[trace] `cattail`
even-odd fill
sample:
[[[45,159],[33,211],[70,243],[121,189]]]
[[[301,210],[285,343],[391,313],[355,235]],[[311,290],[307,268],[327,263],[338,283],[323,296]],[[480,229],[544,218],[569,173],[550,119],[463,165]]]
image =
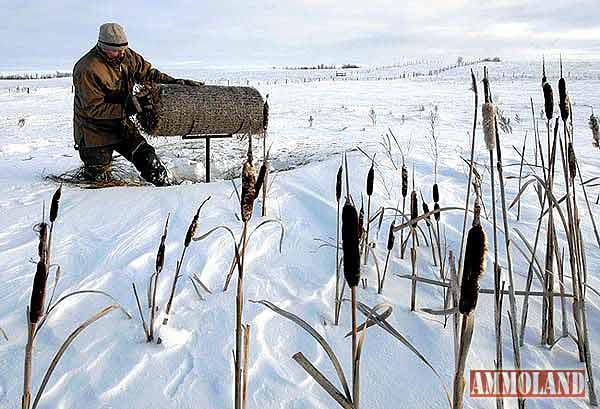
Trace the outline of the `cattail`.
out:
[[[255,189],[256,199],[260,193],[262,186],[264,182],[268,167],[268,160],[265,158],[262,165],[261,165],[256,182]]]
[[[426,202],[424,200],[422,203],[423,213],[426,214],[430,212],[428,211],[430,211],[428,206]],[[430,217],[428,214],[427,219],[430,219]]]
[[[596,147],[600,147],[600,126],[597,117],[592,113],[589,119],[589,126],[592,132],[593,136],[593,145]]]
[[[242,173],[242,186],[241,209],[242,222],[248,222],[251,218],[253,211],[253,204],[256,197],[256,171],[250,160],[244,162]]]
[[[496,141],[496,129],[495,125],[496,119],[496,111],[494,105],[491,103],[487,102],[482,105],[482,114],[484,137],[485,141],[488,151],[494,150]]]
[[[413,191],[411,194],[411,219],[415,220],[418,216],[418,206],[417,195],[416,191]]]
[[[201,208],[200,206],[197,211],[192,220],[188,228],[185,239],[184,244],[185,248],[189,246],[197,230],[199,216]]]
[[[342,177],[343,167],[341,164],[340,166],[337,173],[336,180],[336,201],[339,202],[341,198],[342,190]]]
[[[434,212],[434,217],[436,221],[439,221],[440,219],[441,213],[439,211],[435,213]],[[440,210],[440,207],[438,203],[434,203],[434,211]]]
[[[263,130],[266,131],[268,127],[269,117],[269,109],[268,98],[268,94],[267,94],[265,102],[263,106]]]
[[[388,236],[387,246],[387,250],[390,251],[393,249],[394,244],[395,240],[394,229],[394,222],[391,223]]]
[[[570,103],[569,98],[567,94],[566,87],[566,83],[565,79],[561,77],[558,84],[559,92],[559,106],[562,120],[566,122],[568,120],[570,112]]]
[[[165,245],[170,215],[168,215],[163,232],[157,253],[155,266],[156,268],[156,273],[161,273],[164,266],[165,256]]]
[[[368,172],[366,184],[367,184],[367,195],[370,196],[373,194],[374,176],[374,167],[373,162]]]
[[[50,222],[53,223],[57,219],[59,206],[60,198],[61,198],[62,184],[55,192],[52,198],[50,210]]]
[[[466,247],[460,298],[459,305],[459,312],[466,315],[472,312],[475,308],[477,303],[479,292],[479,281],[485,269],[485,260],[487,249],[487,240],[486,235],[480,224],[476,224],[469,230]]]
[[[543,82],[544,105],[546,117],[549,120],[551,120],[553,116],[554,106],[553,91],[551,85],[547,82]]]
[[[37,264],[36,275],[35,273],[34,279],[30,303],[30,319],[31,323],[37,323],[43,315],[45,301],[46,285],[48,274],[48,264],[41,260]]]
[[[435,203],[439,202],[439,192],[438,185],[436,182],[433,186],[433,200]]]
[[[42,261],[47,262],[48,251],[49,241],[49,231],[48,224],[44,222],[39,224],[39,240],[38,249],[39,259]]]
[[[356,287],[360,280],[360,259],[359,240],[359,218],[355,207],[347,199],[342,211],[342,244],[344,256],[344,275],[349,286]]]
[[[568,142],[568,163],[570,176],[573,180],[576,176],[577,169],[576,158],[572,142]]]
[[[402,195],[405,199],[408,193],[408,172],[406,167],[403,163],[401,172],[402,182]]]
[[[359,213],[358,224],[358,233],[360,238],[362,238],[364,231],[364,204],[361,199],[361,208]]]

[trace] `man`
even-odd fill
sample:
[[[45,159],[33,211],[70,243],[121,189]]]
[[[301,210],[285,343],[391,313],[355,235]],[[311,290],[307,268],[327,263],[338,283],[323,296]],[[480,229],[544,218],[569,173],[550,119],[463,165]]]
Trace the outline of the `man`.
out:
[[[84,176],[87,180],[98,181],[110,179],[113,150],[117,152],[134,165],[144,179],[157,186],[163,186],[168,184],[166,169],[157,156],[154,149],[139,132],[129,117],[139,111],[139,105],[132,95],[134,85],[153,83],[191,85],[198,86],[204,83],[189,80],[175,79],[155,69],[140,55],[128,47],[128,41],[124,29],[116,23],[107,23],[100,26],[98,44],[78,61],[73,70],[74,98],[74,134],[75,146],[84,165]]]

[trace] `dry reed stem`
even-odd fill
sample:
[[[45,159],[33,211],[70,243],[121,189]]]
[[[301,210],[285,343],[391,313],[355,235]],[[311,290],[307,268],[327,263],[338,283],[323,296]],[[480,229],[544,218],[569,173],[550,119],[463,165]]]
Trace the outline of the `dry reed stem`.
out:
[[[490,173],[492,200],[493,230],[494,256],[494,287],[496,291],[495,301],[494,305],[496,349],[496,360],[495,364],[496,370],[502,370],[502,336],[500,320],[501,320],[501,314],[500,301],[501,297],[500,290],[500,268],[498,262],[498,245],[497,232],[496,209],[495,183],[494,176],[494,151],[496,140],[495,109],[491,100],[491,93],[487,76],[487,68],[484,66],[484,80],[483,78],[485,101],[482,108],[484,135],[486,146],[489,152]],[[496,400],[496,408],[501,409],[505,406],[502,398],[498,397]]]
[[[242,409],[247,409],[247,404],[248,396],[247,398],[248,388],[248,383],[249,361],[250,326],[249,324],[244,326],[244,340],[243,363],[243,376],[242,399]]]
[[[357,326],[356,313],[357,309],[356,290],[356,286],[351,286],[351,299],[352,321],[352,357],[353,389],[353,399],[354,409],[359,409],[359,389],[360,379],[357,368],[357,365],[359,357],[357,351]]]
[[[243,244],[241,258],[238,267],[237,293],[236,297],[235,336],[236,340],[235,351],[235,369],[234,380],[235,384],[234,405],[235,409],[242,409],[242,355],[244,346],[243,343],[243,317],[244,295],[244,271],[245,251],[247,244],[247,231],[248,223],[246,220],[243,225],[242,240]]]
[[[340,226],[340,203],[342,191],[343,158],[336,176],[336,185],[335,190],[337,206],[336,215],[336,260],[335,264],[336,280],[335,292],[334,315],[334,325],[339,325],[339,316],[341,304],[340,291],[340,266],[339,262],[340,258],[339,254],[340,242],[339,244],[340,236],[339,238]]]
[[[474,159],[475,143],[476,131],[478,120],[478,91],[477,82],[473,70],[471,70],[472,90],[474,94],[474,105],[473,124],[471,138],[471,149],[467,187],[467,191],[465,201],[463,221],[458,263],[458,268],[457,277],[459,283],[462,276],[462,263],[466,233],[468,211],[470,207],[469,205],[472,181],[473,181]]]
[[[373,193],[374,185],[374,161],[375,157],[374,155],[371,162],[371,166],[369,170],[367,175],[366,186],[366,190],[368,198],[367,213],[367,223],[365,240],[364,251],[364,260],[363,264],[366,265],[368,261],[368,251],[370,230],[371,208],[371,197]]]
[[[408,194],[408,173],[406,165],[403,160],[401,175],[401,191],[403,199],[402,214],[404,215],[406,207],[406,198]],[[404,258],[405,247],[401,244],[404,242],[404,233],[405,232],[401,231],[400,240],[400,255],[401,259],[405,259]]]
[[[474,314],[470,314],[462,317],[462,323],[460,336],[459,359],[454,378],[453,409],[462,409],[463,406],[465,382],[464,377],[464,372],[466,365],[466,361],[472,338],[474,325]]]
[[[165,250],[168,228],[170,217],[170,213],[168,213],[163,232],[157,253],[155,267],[154,282],[151,281],[152,295],[150,305],[151,310],[150,317],[150,321],[149,336],[151,342],[154,337],[155,316],[157,308],[156,304],[156,300],[158,281],[160,275],[164,267],[165,255]]]
[[[519,172],[518,187],[518,191],[520,191],[521,190],[522,178],[523,167],[525,155],[525,151],[527,139],[527,132],[526,130],[521,153],[521,158]],[[519,221],[520,219],[521,205],[521,201],[519,197],[519,200],[517,204],[517,216],[516,220]]]
[[[497,165],[498,174],[500,189],[502,212],[504,231],[505,245],[509,283],[509,304],[511,316],[515,317],[517,313],[515,294],[514,281],[510,243],[510,230],[509,228],[506,201],[505,187],[502,163],[502,148],[496,120],[494,120],[496,139]],[[515,368],[520,371],[521,363],[520,350],[517,348],[514,355]],[[518,338],[512,342],[519,344],[517,328],[515,320],[511,320],[512,328],[512,334]],[[523,409],[526,407],[525,401],[522,397],[518,397],[518,408]],[[491,101],[491,91],[490,93],[490,103]]]

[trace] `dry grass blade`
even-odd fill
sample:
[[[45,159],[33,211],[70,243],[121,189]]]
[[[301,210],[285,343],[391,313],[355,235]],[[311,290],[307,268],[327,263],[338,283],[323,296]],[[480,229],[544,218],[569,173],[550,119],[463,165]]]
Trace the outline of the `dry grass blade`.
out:
[[[413,224],[425,219],[437,213],[442,213],[448,211],[464,211],[465,209],[461,207],[442,207],[444,208],[435,209],[427,213],[421,215],[414,219],[398,225],[394,227],[393,232],[397,232],[409,227]]]
[[[333,366],[343,387],[346,397],[350,402],[352,400],[349,387],[342,368],[338,359],[333,350],[322,336],[309,324],[301,318],[294,314],[280,308],[266,300],[260,300],[258,301],[248,300],[252,303],[256,303],[261,304],[269,308],[273,311],[295,323],[312,336],[321,346],[324,350]]]
[[[60,265],[57,265],[56,268],[52,289],[51,295],[46,306],[46,310],[45,314],[47,314],[52,304],[55,294],[57,286],[58,288],[58,283],[60,279],[61,273],[61,269]]]
[[[276,219],[269,219],[263,221],[259,224],[249,233],[248,238],[248,242],[250,239],[256,231],[263,227],[270,224],[275,223],[279,225],[281,230],[278,245],[279,252],[281,252],[285,233],[285,228],[283,224],[280,220]]]
[[[200,284],[201,288],[209,294],[212,294],[212,292],[201,280],[195,272],[191,278],[193,282],[194,280],[199,286]]]
[[[101,310],[79,326],[77,329],[70,334],[58,350],[45,374],[41,384],[39,388],[32,406],[32,409],[36,409],[49,380],[54,370],[65,352],[70,345],[76,338],[76,337],[88,327],[115,309],[120,309],[121,307],[117,305],[110,305]]]
[[[440,380],[450,407],[452,406],[449,392],[442,378],[438,372],[428,360],[420,353],[416,347],[390,324],[387,321],[379,319],[377,314],[365,304],[358,302],[357,307],[360,312],[368,318],[372,318],[376,323],[379,326],[403,344],[425,364],[434,374]],[[383,305],[382,303],[377,306]]]
[[[91,294],[100,295],[106,297],[112,301],[114,306],[115,304],[123,313],[128,319],[132,319],[132,317],[117,301],[114,297],[107,293],[103,291],[99,290],[79,290],[67,294],[63,296],[54,303],[48,310],[48,311],[40,321],[36,329],[34,337],[35,337],[42,327],[48,320],[53,311],[63,302],[68,299],[74,296],[86,294]]]
[[[204,301],[205,299],[202,295],[199,288],[198,289],[198,285],[193,278],[189,278],[190,282],[191,282],[195,292],[201,301]]]
[[[379,304],[380,308],[386,308],[383,312],[378,314],[377,316],[379,320],[385,320],[391,316],[393,309],[391,305],[385,304]],[[368,318],[365,322],[357,327],[357,331],[362,331],[365,327],[368,328],[378,324],[373,318]],[[345,339],[346,338],[352,335],[351,331],[345,335]]]
[[[135,284],[136,283],[132,283],[133,290],[137,305],[144,332],[145,333],[147,342],[151,342],[151,337],[150,332],[146,323],[144,316],[139,298]]]
[[[354,409],[354,406],[350,400],[346,397],[305,357],[301,352],[298,352],[291,357],[325,390],[329,395],[345,409]]]

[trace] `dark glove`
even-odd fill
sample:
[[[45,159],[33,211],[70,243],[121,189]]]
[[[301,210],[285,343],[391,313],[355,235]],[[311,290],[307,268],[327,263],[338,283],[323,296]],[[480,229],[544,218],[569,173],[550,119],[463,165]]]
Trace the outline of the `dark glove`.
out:
[[[125,100],[124,107],[125,113],[128,117],[136,114],[142,112],[141,106],[140,105],[136,97],[132,95],[128,95]]]
[[[179,85],[196,86],[201,86],[205,85],[204,82],[197,81],[193,80],[185,79],[175,79],[175,81],[174,83]]]

